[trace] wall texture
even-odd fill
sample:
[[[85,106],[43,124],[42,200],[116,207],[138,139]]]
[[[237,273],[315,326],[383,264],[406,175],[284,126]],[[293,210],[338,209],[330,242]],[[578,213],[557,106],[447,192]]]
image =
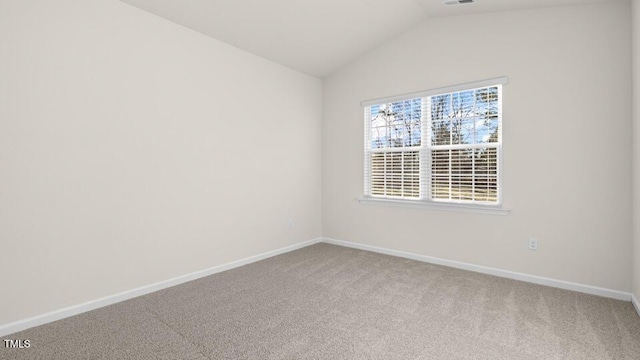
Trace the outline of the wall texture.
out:
[[[321,235],[321,81],[241,51],[120,2],[108,0],[19,1],[0,1],[0,240],[2,251],[0,273],[7,278],[0,297],[0,325],[315,238]],[[294,217],[295,228],[287,229],[288,216]]]
[[[640,0],[633,0],[632,5],[632,63],[633,85],[632,111],[633,115],[633,196],[633,250],[632,255],[633,271],[632,275],[633,285],[633,293],[638,301],[640,301]]]
[[[326,79],[323,88],[323,236],[328,237],[617,290],[630,292],[631,276],[631,178],[630,19],[628,2],[560,8],[553,8],[431,19]],[[360,101],[490,78],[508,75],[509,83],[503,87],[504,181],[504,205],[512,211],[507,216],[363,205],[356,200],[363,193],[363,128]],[[527,250],[527,236],[539,237],[539,251]]]

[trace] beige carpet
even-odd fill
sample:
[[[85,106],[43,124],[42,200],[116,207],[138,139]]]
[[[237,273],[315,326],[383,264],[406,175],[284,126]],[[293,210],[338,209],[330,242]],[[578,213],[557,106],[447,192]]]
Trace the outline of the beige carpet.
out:
[[[551,288],[326,244],[318,244],[309,247],[111,306],[4,337],[8,339],[29,339],[32,345],[27,349],[0,349],[0,359],[379,359],[640,359],[640,320],[630,303]]]

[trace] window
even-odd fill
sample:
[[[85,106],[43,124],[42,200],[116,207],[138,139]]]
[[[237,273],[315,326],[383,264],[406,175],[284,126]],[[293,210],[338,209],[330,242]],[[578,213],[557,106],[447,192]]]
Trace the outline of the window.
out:
[[[500,167],[502,136],[502,84],[506,83],[506,78],[501,78],[390,98],[364,102],[365,126],[365,199],[390,199],[411,202],[480,205],[501,205],[501,188]]]

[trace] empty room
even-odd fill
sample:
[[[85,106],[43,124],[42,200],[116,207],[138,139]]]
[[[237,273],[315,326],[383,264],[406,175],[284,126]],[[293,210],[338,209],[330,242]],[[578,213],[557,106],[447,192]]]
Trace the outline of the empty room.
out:
[[[0,0],[0,359],[640,359],[640,0]]]

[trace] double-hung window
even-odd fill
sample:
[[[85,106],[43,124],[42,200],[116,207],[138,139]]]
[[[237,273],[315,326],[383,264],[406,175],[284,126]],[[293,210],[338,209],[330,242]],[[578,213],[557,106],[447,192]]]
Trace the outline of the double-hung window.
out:
[[[502,84],[506,83],[506,77],[445,88],[363,102],[365,123],[364,149],[365,159],[365,200],[393,200],[406,203],[475,205],[494,207],[501,205],[501,178],[500,173],[502,150]]]

